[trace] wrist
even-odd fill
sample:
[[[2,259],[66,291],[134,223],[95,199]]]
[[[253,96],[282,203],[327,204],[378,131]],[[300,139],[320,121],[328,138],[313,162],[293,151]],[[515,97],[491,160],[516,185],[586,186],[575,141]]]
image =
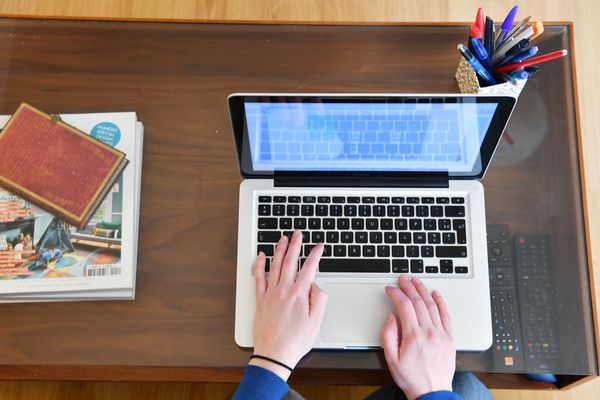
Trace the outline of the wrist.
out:
[[[403,389],[403,390],[408,400],[415,400],[425,395],[433,392],[442,391],[446,391],[453,392],[451,385],[447,387],[435,387],[421,388]]]
[[[284,367],[270,361],[265,360],[257,358],[252,358],[248,364],[260,367],[268,370],[274,373],[282,379],[282,380],[287,381],[291,373],[291,371]]]

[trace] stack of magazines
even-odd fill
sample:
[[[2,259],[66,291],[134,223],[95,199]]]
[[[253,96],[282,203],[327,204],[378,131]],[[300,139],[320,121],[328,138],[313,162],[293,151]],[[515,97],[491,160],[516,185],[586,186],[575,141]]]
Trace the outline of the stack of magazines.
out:
[[[43,301],[133,299],[135,295],[142,160],[143,126],[134,112],[59,115],[62,121],[125,153],[129,162],[87,224],[81,228],[73,226],[56,216],[35,206],[22,198],[0,187],[0,303]],[[6,124],[11,116],[0,116],[0,128]],[[78,190],[75,182],[72,190]]]

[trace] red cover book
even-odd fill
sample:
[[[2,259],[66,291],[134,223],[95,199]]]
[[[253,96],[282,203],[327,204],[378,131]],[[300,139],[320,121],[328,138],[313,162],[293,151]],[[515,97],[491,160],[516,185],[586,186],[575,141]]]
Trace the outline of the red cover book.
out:
[[[80,228],[85,226],[128,162],[123,153],[64,123],[59,119],[48,115],[23,102],[0,133],[0,186],[12,192],[69,223]]]

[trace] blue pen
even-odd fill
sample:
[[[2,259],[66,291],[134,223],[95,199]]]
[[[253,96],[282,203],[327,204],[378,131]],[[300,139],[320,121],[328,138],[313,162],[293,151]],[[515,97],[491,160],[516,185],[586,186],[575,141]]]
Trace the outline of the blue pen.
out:
[[[496,42],[496,47],[499,47],[506,38],[509,31],[510,31],[518,10],[518,6],[515,5],[509,12],[506,17],[501,26],[501,33],[498,37],[498,39]]]
[[[464,45],[458,44],[457,48],[461,54],[466,60],[473,68],[478,75],[483,79],[483,81],[489,85],[493,85],[497,83],[496,82],[489,72],[485,69],[479,61],[468,50]]]
[[[475,54],[478,59],[486,69],[491,65],[491,60],[489,59],[489,55],[480,40],[475,38],[471,38],[471,44],[475,52]]]
[[[523,61],[528,58],[534,56],[538,51],[538,46],[534,46],[530,48],[525,50],[511,58],[509,60],[510,63],[515,63]]]
[[[509,76],[510,76],[515,79],[526,79],[529,77],[529,73],[527,71],[521,70],[510,71]]]

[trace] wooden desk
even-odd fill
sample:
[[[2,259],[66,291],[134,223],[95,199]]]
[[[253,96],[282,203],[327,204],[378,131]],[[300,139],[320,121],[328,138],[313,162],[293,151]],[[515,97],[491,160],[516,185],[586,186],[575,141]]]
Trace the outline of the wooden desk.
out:
[[[22,100],[52,113],[136,111],[146,127],[145,138],[136,301],[2,305],[3,328],[0,332],[0,377],[7,379],[87,379],[202,381],[237,381],[250,353],[237,347],[233,339],[238,173],[225,99],[231,92],[457,92],[453,76],[459,58],[454,45],[465,40],[465,26],[372,26],[238,25],[10,20],[0,20],[0,113],[11,113]],[[563,267],[557,277],[566,344],[564,363],[556,372],[578,376],[597,374],[579,179],[576,119],[570,60],[548,64],[525,90],[508,130],[515,143],[503,142],[485,181],[489,223],[509,223],[514,233],[549,233],[557,240],[556,261]],[[300,381],[373,384],[387,380],[384,359],[380,352],[313,352],[293,378]],[[569,47],[569,26],[549,26],[539,45],[542,51]],[[490,370],[486,355],[460,354],[460,368],[483,371]],[[486,378],[494,387],[526,385],[520,378],[506,375]]]

